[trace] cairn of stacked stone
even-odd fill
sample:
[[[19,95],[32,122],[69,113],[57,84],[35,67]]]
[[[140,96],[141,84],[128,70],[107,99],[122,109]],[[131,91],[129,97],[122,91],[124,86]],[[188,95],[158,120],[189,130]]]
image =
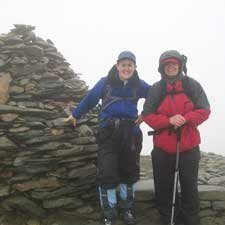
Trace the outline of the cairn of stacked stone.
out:
[[[51,40],[43,40],[34,33],[35,27],[27,25],[15,25],[9,33],[0,35],[0,158],[0,209],[9,211],[17,209],[32,213],[39,216],[44,216],[49,210],[59,208],[75,208],[82,207],[84,203],[94,198],[96,165],[96,146],[94,134],[97,121],[97,114],[95,109],[79,121],[76,128],[65,123],[64,119],[70,114],[71,110],[87,92],[87,86],[71,68],[63,55],[59,53]]]

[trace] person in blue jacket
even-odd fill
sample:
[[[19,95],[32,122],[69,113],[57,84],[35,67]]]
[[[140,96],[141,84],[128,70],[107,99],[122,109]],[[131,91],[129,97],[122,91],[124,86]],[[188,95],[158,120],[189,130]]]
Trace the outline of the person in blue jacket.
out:
[[[103,220],[105,225],[111,225],[116,217],[117,213],[117,204],[116,189],[119,185],[121,214],[123,219],[126,223],[131,225],[136,223],[136,219],[134,213],[134,202],[135,184],[139,178],[139,165],[140,153],[142,146],[142,133],[139,126],[143,120],[141,115],[138,116],[137,102],[141,98],[146,98],[150,86],[145,82],[139,78],[136,68],[136,57],[131,51],[124,51],[119,54],[116,64],[112,67],[107,76],[100,79],[96,84],[72,112],[72,114],[64,121],[70,122],[75,126],[79,118],[95,106],[101,100],[102,104],[99,116],[99,128],[97,136],[98,149],[97,158],[97,180],[101,206],[104,218]]]

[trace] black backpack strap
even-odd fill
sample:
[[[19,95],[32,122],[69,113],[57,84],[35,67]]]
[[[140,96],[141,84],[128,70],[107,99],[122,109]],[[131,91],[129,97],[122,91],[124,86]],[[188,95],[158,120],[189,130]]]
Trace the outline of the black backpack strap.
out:
[[[193,103],[194,104],[195,104],[194,95],[192,88],[190,84],[190,78],[186,75],[185,75],[182,80],[182,84],[184,92],[187,96]]]
[[[165,80],[163,79],[161,79],[160,82],[160,90],[159,92],[160,94],[156,100],[155,105],[155,110],[158,108],[167,95],[167,91],[166,88],[167,84]]]
[[[182,80],[183,91],[174,92],[168,93],[167,90],[167,85],[166,80],[162,79],[160,81],[160,95],[157,99],[155,103],[155,109],[157,109],[160,105],[167,95],[172,94],[174,94],[185,93],[190,100],[194,103],[195,103],[193,93],[192,88],[190,84],[190,80],[188,76],[186,75],[182,78],[181,82]]]
[[[101,109],[102,111],[104,110],[112,104],[119,101],[128,100],[136,100],[137,98],[137,92],[138,88],[134,87],[132,90],[132,96],[130,97],[117,97],[112,95],[112,86],[108,84],[106,84],[106,90],[105,94],[102,99],[102,105]]]

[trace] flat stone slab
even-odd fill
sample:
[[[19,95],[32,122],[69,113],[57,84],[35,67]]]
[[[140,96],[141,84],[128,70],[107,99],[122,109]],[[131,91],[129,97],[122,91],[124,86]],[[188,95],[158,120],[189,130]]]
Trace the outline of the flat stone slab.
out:
[[[198,186],[199,188],[199,196],[200,200],[214,200],[225,201],[225,188],[221,186],[204,185],[200,185]]]
[[[136,185],[136,191],[138,192],[145,191],[149,191],[154,192],[154,183],[153,179],[150,179],[146,180],[139,180]]]

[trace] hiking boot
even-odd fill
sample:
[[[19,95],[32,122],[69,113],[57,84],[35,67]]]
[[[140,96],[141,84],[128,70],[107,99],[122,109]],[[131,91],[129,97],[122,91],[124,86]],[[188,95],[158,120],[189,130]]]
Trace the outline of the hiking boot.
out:
[[[127,225],[135,225],[136,223],[137,222],[133,212],[130,210],[126,210],[128,211],[125,211],[122,217],[122,218],[125,222]]]
[[[106,225],[113,225],[112,220],[108,218],[104,218],[103,220],[103,224]]]
[[[103,224],[106,225],[111,225],[115,224],[115,220],[116,220],[118,215],[117,214],[117,208],[115,207],[113,208],[107,208],[102,211],[103,213]]]

